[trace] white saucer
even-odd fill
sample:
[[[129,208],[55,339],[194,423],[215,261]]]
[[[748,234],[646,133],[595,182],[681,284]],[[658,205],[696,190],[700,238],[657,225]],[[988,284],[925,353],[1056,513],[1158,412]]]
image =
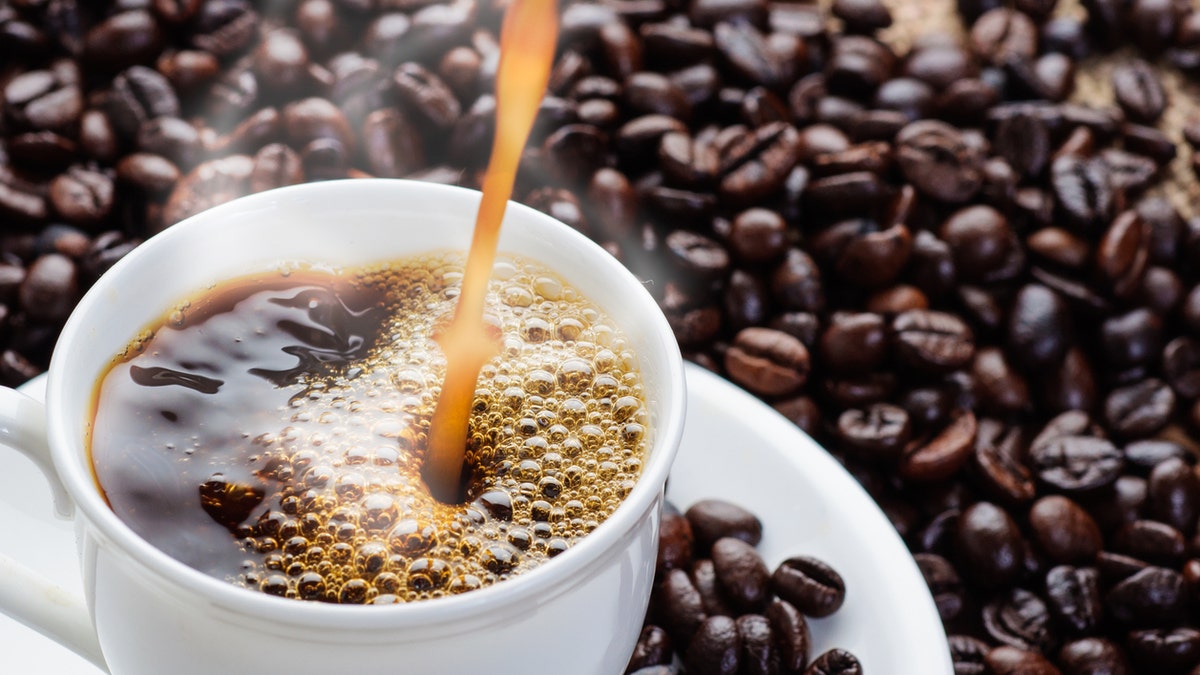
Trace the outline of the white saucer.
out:
[[[819,446],[763,403],[708,371],[689,365],[687,369],[689,399],[683,443],[668,484],[668,498],[682,510],[702,498],[719,497],[748,507],[763,520],[764,536],[759,549],[772,568],[785,558],[798,554],[814,555],[831,564],[844,577],[848,590],[844,607],[831,618],[811,621],[815,655],[834,646],[850,650],[860,658],[865,672],[874,675],[951,675],[953,671],[941,622],[918,569],[890,523],[860,486]],[[4,553],[39,570],[72,592],[80,591],[71,523],[53,518],[49,488],[32,464],[12,451],[0,450],[0,516]],[[57,644],[0,614],[0,672],[17,674],[94,675],[101,671]],[[40,399],[44,392],[44,378],[36,378],[21,389]],[[36,547],[12,551],[15,542],[36,542]]]

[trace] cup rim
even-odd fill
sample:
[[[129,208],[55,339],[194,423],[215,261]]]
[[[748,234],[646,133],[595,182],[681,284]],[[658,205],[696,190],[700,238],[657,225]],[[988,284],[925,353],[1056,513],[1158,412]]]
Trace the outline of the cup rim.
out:
[[[611,284],[620,286],[622,297],[639,305],[632,313],[652,325],[652,350],[661,354],[666,392],[662,395],[651,455],[632,491],[602,524],[558,556],[512,578],[463,594],[383,606],[342,605],[282,598],[236,586],[181,563],[136,534],[106,504],[90,470],[90,460],[78,461],[88,451],[82,438],[72,438],[73,424],[60,418],[67,398],[82,391],[91,396],[93,382],[74,382],[68,366],[74,357],[68,350],[86,349],[88,328],[84,320],[94,313],[100,297],[129,274],[196,230],[235,213],[251,210],[264,213],[291,199],[340,200],[369,208],[371,197],[385,191],[431,193],[440,200],[479,200],[480,192],[466,188],[402,179],[347,179],[289,186],[244,196],[189,217],[151,237],[122,258],[87,291],[65,323],[53,353],[47,378],[46,401],[48,435],[55,468],[79,512],[100,537],[119,548],[125,555],[181,589],[202,596],[207,603],[239,613],[300,627],[382,630],[440,624],[471,618],[490,608],[515,607],[522,602],[539,603],[545,590],[570,588],[571,577],[605,558],[662,493],[682,435],[686,400],[681,350],[661,309],[640,281],[611,254],[582,234],[550,216],[525,205],[509,201],[505,217],[505,227],[531,228],[543,236],[561,239],[564,245],[585,249]],[[131,339],[142,326],[130,326]]]

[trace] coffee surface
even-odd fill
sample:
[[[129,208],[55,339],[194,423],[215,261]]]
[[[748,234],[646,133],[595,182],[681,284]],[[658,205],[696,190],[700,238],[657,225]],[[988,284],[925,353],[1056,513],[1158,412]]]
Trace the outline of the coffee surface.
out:
[[[446,360],[434,339],[445,326],[460,290],[462,260],[446,256],[404,261],[376,269],[338,273],[310,270],[263,274],[218,285],[174,311],[112,366],[98,386],[91,450],[96,476],[113,510],[139,534],[171,556],[211,575],[277,595],[330,602],[391,603],[468,591],[529,569],[566,549],[611,514],[639,477],[648,442],[647,414],[641,380],[625,339],[604,314],[554,275],[520,259],[497,263],[488,294],[486,323],[500,341],[502,351],[483,367],[472,406],[467,452],[469,471],[463,504],[443,504],[431,495],[419,476],[431,417],[439,393]]]

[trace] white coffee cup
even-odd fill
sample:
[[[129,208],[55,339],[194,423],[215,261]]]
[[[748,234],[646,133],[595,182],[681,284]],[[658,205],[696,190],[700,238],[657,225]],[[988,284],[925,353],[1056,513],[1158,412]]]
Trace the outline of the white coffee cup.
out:
[[[185,566],[140,538],[111,512],[95,484],[85,441],[95,382],[130,340],[177,303],[218,281],[302,261],[341,267],[388,261],[423,251],[468,247],[480,194],[466,189],[410,181],[365,179],[300,185],[244,197],[189,218],[147,241],[116,264],[83,298],[61,332],[49,370],[45,406],[13,390],[0,389],[0,441],[29,455],[48,476],[61,515],[75,519],[85,599],[68,598],[39,576],[0,554],[0,609],[119,675],[242,673],[382,673],[561,673],[611,675],[622,672],[639,633],[652,582],[664,485],[683,430],[685,396],[681,355],[663,315],[639,281],[606,252],[564,224],[525,206],[509,204],[498,248],[543,262],[614,318],[636,351],[649,395],[653,446],[640,481],[612,516],[568,551],[523,575],[462,595],[391,606],[340,606],[278,598],[234,586]],[[1,547],[38,546],[38,542],[5,541]]]

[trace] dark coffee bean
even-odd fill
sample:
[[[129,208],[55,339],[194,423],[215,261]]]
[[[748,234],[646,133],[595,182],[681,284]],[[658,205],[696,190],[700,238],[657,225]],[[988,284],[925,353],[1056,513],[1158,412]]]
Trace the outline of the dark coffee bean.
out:
[[[1122,624],[1139,626],[1152,625],[1161,625],[1177,620],[1185,609],[1186,599],[1181,576],[1175,571],[1159,567],[1148,567],[1119,582],[1106,595],[1105,601],[1109,616]]]
[[[771,396],[785,395],[794,391],[804,384],[810,368],[808,349],[797,338],[780,331],[762,328],[747,328],[738,333],[725,356],[725,368],[730,378],[747,389],[760,395]]]
[[[1085,158],[1070,154],[1057,157],[1051,164],[1051,184],[1060,210],[1069,224],[1078,229],[1086,231],[1110,220],[1113,214],[1115,198],[1111,178],[1111,171],[1101,158]]]
[[[728,616],[735,619],[739,613],[733,609],[720,585],[714,563],[711,559],[702,558],[694,561],[691,565],[689,571],[690,579],[701,597],[704,610],[708,616]]]
[[[144,122],[157,117],[177,117],[180,113],[179,101],[169,82],[158,72],[142,66],[133,66],[114,79],[111,90],[105,100],[109,119],[117,132],[126,139],[133,140]]]
[[[152,63],[164,46],[165,35],[154,18],[148,11],[137,10],[114,14],[90,29],[84,38],[81,57],[89,67],[108,72],[113,72],[138,64]]]
[[[1165,523],[1149,520],[1136,520],[1125,524],[1112,538],[1111,546],[1114,551],[1154,564],[1178,568],[1184,557],[1186,546],[1183,535],[1173,527]]]
[[[1096,266],[1103,277],[1111,286],[1113,293],[1118,297],[1128,297],[1140,288],[1149,258],[1150,233],[1146,223],[1133,211],[1125,211],[1116,217],[1100,241],[1096,253]]]
[[[1094,633],[1100,625],[1103,612],[1103,605],[1099,588],[1099,574],[1096,568],[1061,565],[1053,568],[1047,573],[1045,583],[1047,604],[1058,623],[1071,635],[1086,635]]]
[[[985,660],[989,672],[993,675],[1062,675],[1056,666],[1036,651],[1022,649],[1011,645],[1003,645],[990,650]]]
[[[877,30],[888,27],[892,24],[892,16],[886,5],[879,0],[835,0],[831,9],[833,14],[844,22],[847,31],[855,33],[872,33]]]
[[[978,502],[963,512],[958,521],[955,546],[961,569],[979,585],[990,588],[1006,586],[1014,580],[1021,570],[1024,543],[1017,524],[1003,509],[987,502]]]
[[[112,212],[114,201],[114,185],[111,177],[105,173],[80,166],[76,166],[58,176],[51,182],[49,196],[51,204],[58,215],[69,223],[85,226],[94,226],[104,222]]]
[[[967,140],[961,132],[953,127],[937,121],[923,120],[907,125],[896,138],[899,163],[905,177],[922,193],[940,201],[951,203],[961,203],[971,198],[981,187],[983,179],[982,171],[984,156],[981,148]]]
[[[1174,271],[1165,267],[1152,266],[1147,268],[1140,287],[1134,296],[1143,303],[1154,313],[1160,315],[1173,315],[1180,304],[1185,290],[1182,280]]]
[[[1110,531],[1144,517],[1148,495],[1147,483],[1145,479],[1131,475],[1123,475],[1109,486],[1098,490],[1092,494],[1079,496],[1104,532]]]
[[[116,177],[119,182],[146,194],[159,195],[167,193],[181,176],[179,169],[165,158],[155,155],[143,153],[137,153],[123,157],[116,167]]]
[[[1120,134],[1125,149],[1130,152],[1148,157],[1160,166],[1165,165],[1175,159],[1177,151],[1174,141],[1164,133],[1155,127],[1151,126],[1126,123],[1120,127]]]
[[[1148,481],[1149,512],[1150,516],[1183,532],[1190,532],[1194,530],[1200,513],[1200,479],[1194,467],[1185,461],[1181,454],[1167,457],[1155,465],[1150,473]],[[1130,456],[1131,445],[1126,447],[1126,457]]]
[[[5,118],[17,129],[28,129],[62,131],[70,131],[78,121],[82,112],[83,94],[77,85],[65,82],[50,71],[30,71],[11,79],[3,88],[3,97]]]
[[[1045,603],[1034,593],[1015,587],[984,607],[983,618],[985,630],[996,641],[1023,650],[1041,653],[1052,653],[1058,640],[1052,629],[1050,611]]]
[[[830,93],[853,99],[868,99],[890,75],[894,68],[895,55],[887,46],[880,42],[864,36],[846,35],[836,39],[825,70],[826,84]]]
[[[248,180],[253,168],[252,158],[244,155],[233,155],[202,163],[186,175],[177,183],[165,205],[162,218],[165,227],[185,218],[222,203],[244,195],[248,190]]]
[[[297,34],[289,30],[280,29],[271,31],[265,34],[253,54],[253,63],[260,80],[266,87],[274,91],[291,92],[304,83],[308,74],[309,57],[307,47]]]
[[[837,423],[837,437],[843,448],[860,454],[868,458],[885,460],[898,458],[903,449],[904,445],[910,438],[911,428],[907,412],[902,408],[884,403],[874,403],[865,408],[851,408],[844,411],[839,417]]]
[[[895,352],[904,363],[918,370],[930,372],[946,372],[960,368],[970,362],[974,355],[974,338],[970,328],[957,317],[949,313],[921,310],[914,310],[898,315],[892,322]]]
[[[1168,343],[1163,352],[1163,370],[1167,380],[1176,393],[1186,399],[1192,399],[1200,397],[1200,343],[1189,337],[1179,337]]]
[[[779,672],[780,658],[775,646],[775,641],[768,618],[759,614],[746,614],[737,618],[735,622],[741,642],[738,674],[743,675],[772,675]]]
[[[780,665],[783,672],[799,673],[806,667],[812,642],[808,625],[803,615],[789,602],[775,598],[768,607],[765,613],[775,637],[777,650],[780,658]]]
[[[986,206],[971,206],[956,212],[942,224],[939,237],[949,245],[954,255],[956,268],[965,281],[981,281],[1007,263],[1017,243],[1010,232],[1006,218],[993,208]]]
[[[1063,670],[1063,675],[1130,675],[1132,672],[1122,649],[1108,639],[1094,637],[1088,637],[1066,643],[1059,652],[1057,661]]]
[[[927,440],[917,440],[911,443],[905,448],[898,467],[899,474],[907,480],[915,482],[927,482],[943,480],[956,474],[967,461],[971,454],[977,430],[976,418],[970,410],[965,410],[957,414],[951,422],[936,435]]]
[[[778,213],[760,208],[752,208],[740,213],[734,218],[728,240],[731,251],[741,260],[751,264],[768,263],[778,259],[787,251],[786,223]]]
[[[1186,673],[1200,661],[1200,631],[1187,627],[1178,627],[1170,629],[1146,630],[1132,631],[1127,638],[1128,653],[1132,662],[1148,672],[1163,673]]]
[[[1156,432],[1168,423],[1175,408],[1175,395],[1172,389],[1159,379],[1153,378],[1141,382],[1114,389],[1105,401],[1105,417],[1107,425],[1115,434],[1127,438],[1143,438]]]
[[[751,24],[721,22],[716,25],[713,32],[716,47],[724,62],[736,77],[756,85],[761,85],[770,89],[778,89],[791,83],[795,78],[799,66],[806,61],[805,43],[795,36],[778,32],[766,36]]]
[[[1016,297],[1011,311],[1007,330],[1010,353],[1028,367],[1037,367],[1057,362],[1066,351],[1071,334],[1067,307],[1058,295],[1041,285],[1030,284],[1021,288]]]
[[[800,396],[777,401],[772,404],[773,408],[789,420],[803,431],[811,436],[817,433],[820,427],[821,421],[820,409],[812,398],[807,396]]]
[[[1024,452],[1022,429],[1016,426],[1007,426],[996,420],[984,418],[978,421],[971,462],[974,475],[987,493],[997,500],[1012,504],[1024,503],[1032,500],[1035,494],[1035,486],[1032,473],[1020,459]]]
[[[658,555],[656,561],[656,577],[661,578],[671,569],[686,569],[692,562],[694,546],[693,529],[688,519],[670,504],[664,506],[659,532],[658,547]]]
[[[819,352],[822,364],[832,372],[840,374],[857,374],[873,371],[882,364],[887,355],[887,329],[881,316],[867,313],[835,313],[821,338]]]
[[[857,658],[850,652],[840,649],[831,649],[815,658],[808,668],[804,671],[804,675],[862,675],[863,670]]]
[[[643,47],[636,33],[622,22],[605,22],[598,32],[602,61],[605,65],[608,72],[621,79],[629,76],[633,73],[643,69]]]
[[[331,102],[325,99],[313,97],[294,102],[283,109],[282,118],[284,131],[290,145],[297,147],[303,147],[314,140],[321,138],[332,138],[346,147],[353,147],[354,137],[347,120],[342,112]]]
[[[1035,473],[1041,481],[1059,490],[1069,493],[1085,492],[1111,484],[1120,474],[1123,463],[1123,457],[1118,449],[1110,442],[1102,438],[1070,434],[1055,436],[1046,440],[1036,439],[1030,450],[1030,456]]]
[[[711,555],[719,586],[725,595],[735,606],[743,611],[755,611],[763,608],[769,599],[771,574],[764,562],[753,546],[739,539],[724,536],[711,544]],[[803,607],[796,605],[803,611]]]
[[[80,284],[76,265],[70,258],[58,253],[49,253],[39,257],[29,265],[17,292],[18,306],[31,318],[39,321],[60,322],[67,318],[80,296]]]
[[[368,115],[362,126],[362,151],[366,156],[366,162],[371,174],[380,177],[402,177],[425,165],[426,159],[421,134],[405,113],[397,108],[376,110]]]
[[[1130,118],[1138,122],[1153,123],[1160,117],[1167,104],[1167,98],[1161,82],[1151,65],[1143,60],[1135,58],[1123,61],[1115,67],[1112,73],[1112,81],[1116,101]]]
[[[174,117],[158,117],[142,123],[136,137],[136,146],[139,151],[162,156],[171,161],[183,170],[187,170],[194,166],[200,158],[202,151],[200,134],[196,127],[181,119]]]
[[[713,616],[704,620],[689,643],[683,658],[687,672],[699,675],[737,675],[742,647],[735,619],[723,616]]]
[[[1102,586],[1110,587],[1149,567],[1147,563],[1128,556],[1106,551],[1102,551],[1097,557],[1097,568],[1101,576]]]
[[[770,588],[775,594],[795,607],[806,616],[817,618],[829,616],[841,607],[845,599],[846,589],[843,579],[835,570],[821,560],[806,556],[790,557],[781,563],[770,577]]]
[[[627,79],[624,85],[624,99],[627,107],[633,114],[660,114],[686,121],[691,115],[691,106],[682,88],[663,75],[650,72],[637,72]]]
[[[1052,562],[1062,564],[1089,564],[1101,549],[1103,542],[1100,529],[1090,515],[1074,501],[1059,495],[1042,497],[1030,507],[1029,519],[1033,537],[1043,551]]]
[[[1003,351],[994,346],[977,350],[971,369],[976,385],[976,390],[981,403],[985,408],[998,414],[1019,412],[1029,407],[1030,397],[1030,390],[1023,376],[1016,372],[1009,363]],[[999,315],[994,323],[999,323]]]
[[[987,644],[981,640],[967,635],[948,635],[947,640],[951,654],[953,669],[953,675],[986,675],[987,669],[985,661],[989,648]]]
[[[191,35],[191,44],[198,49],[210,52],[221,58],[232,56],[247,48],[257,36],[260,20],[258,15],[245,0],[208,0],[203,5],[193,23],[193,31]]]
[[[1001,65],[1013,58],[1030,59],[1036,54],[1038,31],[1036,26],[1030,18],[1021,12],[1005,8],[998,8],[986,12],[975,21],[971,29],[971,47],[983,59],[995,65]]]
[[[702,599],[685,570],[681,569],[672,569],[667,572],[655,591],[655,604],[654,611],[661,625],[667,632],[675,644],[687,645],[706,617]]]
[[[627,667],[626,673],[653,666],[670,664],[672,659],[672,643],[665,630],[657,626],[648,624],[643,627]]]
[[[1169,440],[1147,439],[1128,443],[1123,450],[1127,464],[1131,470],[1140,473],[1149,474],[1161,463],[1176,459],[1185,460],[1189,458],[1188,452],[1179,444]],[[1174,462],[1171,471],[1166,472],[1169,475],[1174,473]],[[1170,522],[1170,519],[1158,518]],[[1188,526],[1179,529],[1190,529]]]
[[[775,193],[783,187],[784,182],[799,159],[799,135],[795,128],[785,123],[771,123],[752,132],[747,132],[723,148],[720,154],[720,175],[717,194],[734,204],[752,204]]]
[[[730,258],[728,253],[720,243],[712,239],[688,230],[676,230],[667,235],[664,242],[669,258],[678,270],[688,278],[704,284],[723,277],[730,266]]]
[[[300,183],[305,179],[301,157],[288,146],[276,143],[262,147],[254,157],[252,170],[249,177],[249,190],[256,192]]]
[[[415,62],[407,62],[399,66],[393,75],[393,79],[398,97],[414,115],[429,122],[437,128],[446,129],[453,125],[461,113],[461,106],[451,90],[437,75]]]
[[[916,553],[914,558],[935,602],[940,616],[943,622],[950,622],[961,613],[964,603],[964,588],[958,573],[948,561],[940,555],[929,553]]]
[[[560,173],[564,181],[570,183],[584,182],[605,164],[608,140],[607,134],[593,126],[582,124],[569,124],[560,128],[546,138],[542,145],[542,150],[551,166]]]
[[[165,52],[157,61],[156,68],[171,84],[180,95],[186,96],[200,91],[202,87],[213,81],[220,73],[220,65],[218,59],[211,53],[199,50],[183,49],[183,50]]]
[[[692,505],[686,512],[686,518],[695,536],[697,553],[706,554],[718,539],[729,537],[738,539],[752,546],[756,546],[762,539],[762,524],[755,515],[738,505],[719,499],[704,499]]]
[[[1129,312],[1108,318],[1101,324],[1101,336],[1103,353],[1109,365],[1118,368],[1128,368],[1144,365],[1158,356],[1161,348],[1161,338],[1162,322],[1157,316],[1144,309],[1136,309]]]
[[[1096,386],[1091,367],[1082,351],[1076,348],[1068,349],[1061,362],[1055,366],[1045,382],[1042,392],[1045,404],[1050,412],[1058,412],[1070,410],[1092,410],[1096,404]]]

